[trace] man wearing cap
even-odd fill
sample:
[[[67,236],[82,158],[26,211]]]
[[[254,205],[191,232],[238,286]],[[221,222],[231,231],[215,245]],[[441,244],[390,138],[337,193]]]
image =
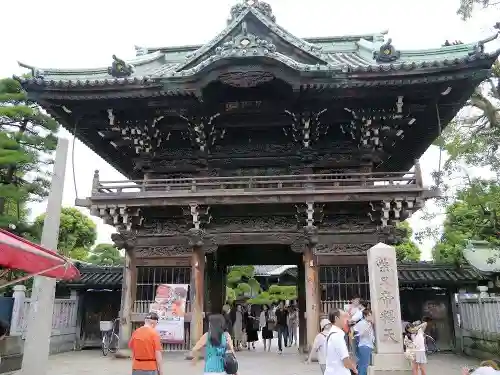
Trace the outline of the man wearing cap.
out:
[[[306,363],[310,365],[313,353],[317,353],[317,357],[320,367],[322,373],[324,374],[326,366],[326,362],[325,343],[331,328],[331,324],[330,320],[326,319],[321,319],[320,324],[321,332],[316,336],[311,350],[307,359]]]
[[[162,360],[162,350],[159,333],[156,330],[159,318],[157,314],[153,312],[149,312],[146,317],[144,325],[133,332],[132,336],[129,342],[129,348],[131,349],[133,361],[132,368],[132,375],[163,375]]]

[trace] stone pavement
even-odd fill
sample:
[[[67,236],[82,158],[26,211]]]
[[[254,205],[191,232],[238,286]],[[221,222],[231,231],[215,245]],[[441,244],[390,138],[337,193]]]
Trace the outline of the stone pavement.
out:
[[[304,357],[298,355],[295,348],[288,348],[284,354],[280,355],[275,352],[263,352],[259,350],[255,352],[243,351],[236,354],[240,364],[239,375],[253,375],[257,374],[268,375],[321,375],[317,362],[310,365],[303,364]],[[123,375],[130,374],[130,360],[118,359],[111,357],[103,357],[99,350],[88,350],[84,351],[65,353],[51,356],[49,375]],[[427,369],[429,375],[437,374],[442,375],[461,375],[461,368],[466,365],[477,366],[477,361],[469,358],[464,358],[449,354],[436,354],[429,357],[429,363]],[[203,362],[199,361],[197,365],[193,366],[191,361],[185,361],[183,353],[165,353],[164,357],[165,365],[165,374],[203,375]]]

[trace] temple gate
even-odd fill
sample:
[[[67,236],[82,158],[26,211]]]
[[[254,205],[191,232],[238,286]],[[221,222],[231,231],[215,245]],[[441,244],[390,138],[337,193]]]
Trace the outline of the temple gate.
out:
[[[81,70],[42,69],[22,64],[32,70],[31,78],[18,78],[32,99],[125,176],[128,181],[103,181],[96,170],[91,195],[76,202],[118,229],[112,240],[127,252],[122,291],[122,342],[126,343],[132,327],[132,310],[138,293],[155,286],[144,278],[146,267],[181,267],[183,274],[171,278],[190,282],[190,333],[192,343],[203,333],[203,312],[218,312],[224,300],[224,271],[229,264],[291,264],[298,265],[299,308],[307,315],[307,327],[302,323],[303,350],[312,343],[317,327],[321,294],[318,273],[320,264],[366,264],[366,251],[377,243],[395,244],[400,236],[394,225],[407,218],[438,192],[424,188],[418,159],[489,72],[500,52],[485,53],[484,44],[497,36],[471,44],[448,45],[423,51],[401,51],[381,34],[323,38],[298,38],[277,25],[270,6],[258,0],[232,6],[227,27],[210,42],[202,46],[148,48],[138,47],[136,59],[125,61],[113,55],[109,68]]]

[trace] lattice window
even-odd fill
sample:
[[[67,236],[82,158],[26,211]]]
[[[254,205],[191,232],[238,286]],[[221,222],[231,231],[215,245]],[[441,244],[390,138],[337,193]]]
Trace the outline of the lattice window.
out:
[[[157,287],[161,284],[190,284],[191,276],[191,267],[141,267],[137,267],[137,286],[136,301],[152,301],[154,300]]]
[[[324,266],[320,267],[320,279],[321,301],[347,301],[356,295],[364,299],[369,299],[369,288],[368,269],[367,265],[358,265],[354,266]]]

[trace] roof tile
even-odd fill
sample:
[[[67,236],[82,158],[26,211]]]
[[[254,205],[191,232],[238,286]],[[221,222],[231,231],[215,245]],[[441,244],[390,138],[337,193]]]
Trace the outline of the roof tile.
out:
[[[411,263],[403,262],[398,264],[398,269],[399,281],[401,285],[420,284],[438,285],[453,284],[469,284],[488,280],[488,277],[470,266],[464,266],[457,268],[453,265],[441,264],[437,264],[429,262],[421,262]],[[60,284],[71,286],[100,287],[104,288],[111,287],[116,288],[121,287],[123,276],[122,266],[107,267],[91,266],[80,264],[78,266],[82,279]],[[265,276],[273,275],[276,270],[281,269],[284,271],[280,274],[286,273],[296,277],[297,273],[296,267],[292,266],[287,267],[276,265],[259,265],[254,267],[256,275]]]

